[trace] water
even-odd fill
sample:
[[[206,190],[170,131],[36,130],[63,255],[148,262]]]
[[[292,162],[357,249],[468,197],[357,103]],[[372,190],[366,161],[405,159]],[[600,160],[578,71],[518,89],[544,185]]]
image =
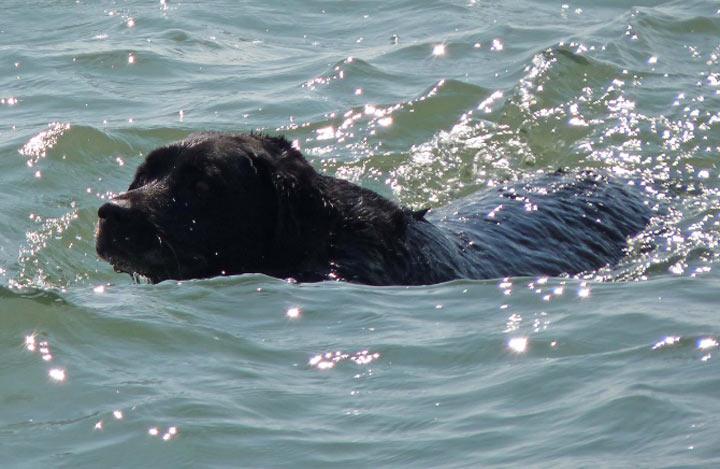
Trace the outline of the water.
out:
[[[708,467],[720,464],[718,378],[720,214],[720,11],[714,1],[574,2],[514,1],[257,2],[17,2],[4,2],[0,28],[0,383],[0,459],[5,467],[217,466],[234,467],[454,467],[503,466]],[[363,184],[414,208],[441,205],[476,190],[545,170],[598,168],[648,183],[647,199],[657,215],[619,266],[579,278],[522,278],[454,282],[428,287],[380,288],[334,283],[296,285],[258,275],[154,285],[138,284],[95,258],[93,239],[98,205],[127,186],[144,152],[201,129],[268,131],[296,140],[317,169]]]

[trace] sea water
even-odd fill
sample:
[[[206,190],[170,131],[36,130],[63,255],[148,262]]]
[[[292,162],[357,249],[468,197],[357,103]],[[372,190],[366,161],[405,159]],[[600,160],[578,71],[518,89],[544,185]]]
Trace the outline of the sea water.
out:
[[[707,1],[479,1],[471,0],[297,1],[86,1],[25,2],[5,0],[0,11],[0,465],[6,467],[714,467],[720,463],[719,307],[720,303],[720,3]],[[647,184],[639,188],[656,214],[647,230],[631,242],[621,265],[576,278],[514,278],[456,282],[424,287],[372,287],[333,282],[298,284],[255,274],[152,285],[135,281],[96,258],[94,240],[98,206],[125,189],[146,152],[198,130],[280,133],[295,142],[319,171],[356,182],[413,209],[439,207],[469,193],[557,169],[595,169]]]

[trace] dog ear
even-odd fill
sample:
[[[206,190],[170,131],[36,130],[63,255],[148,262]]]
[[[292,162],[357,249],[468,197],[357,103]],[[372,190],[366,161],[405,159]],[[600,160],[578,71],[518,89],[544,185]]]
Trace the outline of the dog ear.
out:
[[[129,186],[128,191],[135,189],[144,185],[153,178],[163,174],[175,161],[180,152],[177,144],[170,145],[158,148],[150,152],[136,170],[133,180]]]
[[[298,150],[288,141],[282,137],[254,136],[259,145],[255,145],[251,156],[254,164],[271,185],[274,191],[275,221],[272,238],[268,243],[268,257],[272,257],[280,264],[299,265],[303,262],[309,252],[324,244],[322,239],[327,236],[331,219],[334,215],[333,209],[326,201],[322,194],[322,178]],[[308,243],[314,246],[311,250]]]
[[[253,156],[262,161],[271,175],[273,183],[280,192],[292,189],[301,189],[313,187],[311,183],[317,175],[315,171],[299,150],[293,147],[291,143],[283,137],[260,136],[261,150]]]

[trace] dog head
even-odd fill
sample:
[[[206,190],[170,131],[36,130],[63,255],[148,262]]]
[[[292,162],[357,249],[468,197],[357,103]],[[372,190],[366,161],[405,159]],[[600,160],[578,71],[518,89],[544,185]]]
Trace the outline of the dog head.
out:
[[[129,189],[100,206],[96,248],[99,256],[112,264],[117,271],[141,274],[155,283],[166,279],[186,279],[247,272],[271,272],[281,261],[282,252],[293,240],[287,234],[301,224],[302,210],[290,209],[293,197],[302,197],[292,188],[299,187],[313,188],[312,179],[318,175],[297,150],[284,139],[255,135],[233,135],[214,133],[192,134],[184,140],[152,151],[138,168]]]

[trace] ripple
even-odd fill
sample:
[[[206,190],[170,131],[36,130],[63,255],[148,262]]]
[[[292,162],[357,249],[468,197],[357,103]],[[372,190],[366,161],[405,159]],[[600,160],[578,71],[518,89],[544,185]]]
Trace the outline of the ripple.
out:
[[[227,3],[214,9],[197,2],[18,4],[3,10],[0,113],[3,117],[0,258],[0,314],[4,405],[0,433],[12,450],[2,461],[9,466],[92,466],[122,452],[125,464],[141,466],[159,452],[181,463],[199,458],[213,466],[247,465],[261,467],[294,466],[576,466],[599,460],[609,466],[712,466],[717,460],[718,255],[720,251],[720,135],[720,54],[717,6],[695,0],[632,7],[620,2],[551,3],[476,2],[423,2],[400,0],[376,8],[362,2]],[[378,288],[340,283],[292,284],[257,275],[146,285],[116,273],[94,256],[93,237],[99,203],[126,187],[146,151],[200,129],[276,131],[295,139],[316,167],[380,191],[406,205],[440,207],[474,191],[564,168],[575,172],[589,167],[634,182],[656,214],[648,230],[631,240],[624,262],[581,278],[510,278],[409,288]]]

